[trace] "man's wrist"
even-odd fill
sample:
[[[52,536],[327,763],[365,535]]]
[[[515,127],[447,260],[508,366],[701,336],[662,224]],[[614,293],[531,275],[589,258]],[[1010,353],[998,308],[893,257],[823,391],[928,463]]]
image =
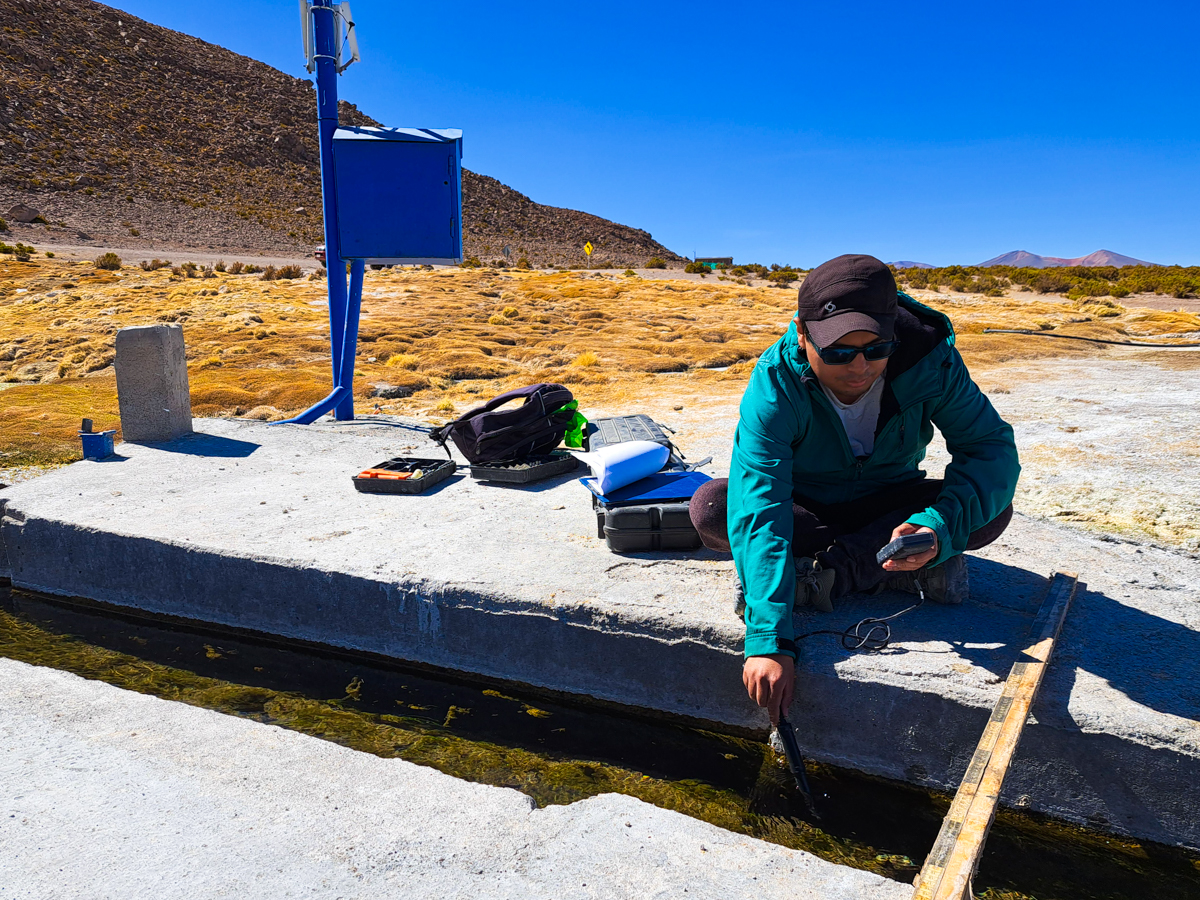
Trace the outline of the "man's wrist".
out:
[[[744,645],[744,657],[769,656],[780,654],[796,658],[797,652],[795,642],[789,638],[784,638],[773,632],[747,633]]]
[[[794,667],[796,661],[791,655],[783,653],[778,653],[774,654],[770,654],[751,656],[746,658],[743,664],[744,668],[751,667],[759,669],[764,663],[778,665],[785,671],[790,667]]]
[[[950,545],[949,533],[945,523],[935,512],[928,510],[911,515],[905,522],[919,528],[924,527],[933,531],[937,540],[937,553],[934,559],[928,564],[932,565],[942,561],[951,554],[948,549]]]

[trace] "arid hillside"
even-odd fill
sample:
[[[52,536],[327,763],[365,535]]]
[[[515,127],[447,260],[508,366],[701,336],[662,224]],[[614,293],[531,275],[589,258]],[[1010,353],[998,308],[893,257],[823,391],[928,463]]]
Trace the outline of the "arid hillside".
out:
[[[48,224],[24,225],[9,221],[13,236],[32,243],[73,243],[83,240],[137,247],[141,238],[183,246],[259,250],[306,255],[321,238],[320,194],[314,86],[259,62],[89,0],[9,0],[0,29],[0,216],[18,201],[40,212]],[[491,260],[507,245],[537,266],[582,264],[584,242],[593,241],[597,265],[642,265],[651,256],[680,260],[646,233],[581,212],[544,206],[488,177],[468,172],[464,180],[465,253]],[[339,111],[344,124],[380,124],[345,102]]]

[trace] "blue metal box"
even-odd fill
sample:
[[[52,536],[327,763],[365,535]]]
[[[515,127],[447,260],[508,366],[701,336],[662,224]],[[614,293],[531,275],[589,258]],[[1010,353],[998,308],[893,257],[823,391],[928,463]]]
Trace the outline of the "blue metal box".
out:
[[[103,459],[113,455],[115,451],[114,442],[115,429],[99,432],[79,432],[82,445],[83,458],[88,459]]]
[[[462,260],[461,165],[462,132],[456,129],[339,127],[332,136],[340,253],[345,260],[364,259],[367,263],[412,264],[456,264]]]

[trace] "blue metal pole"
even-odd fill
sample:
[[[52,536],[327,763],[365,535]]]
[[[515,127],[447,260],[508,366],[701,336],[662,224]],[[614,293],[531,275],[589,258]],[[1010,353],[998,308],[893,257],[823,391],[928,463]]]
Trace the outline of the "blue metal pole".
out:
[[[338,126],[338,102],[336,60],[338,33],[338,21],[334,13],[333,0],[313,0],[312,13],[314,21],[316,79],[320,154],[329,310],[332,373],[334,388],[343,386],[340,377],[347,304],[346,274],[339,241],[332,141],[334,132]],[[337,418],[353,418],[352,399],[347,417],[339,414]]]
[[[357,339],[365,265],[365,261],[361,259],[354,259],[351,264],[349,295],[344,326],[344,342],[340,357],[341,367],[337,383],[345,392],[342,398],[335,408],[335,417],[339,420],[352,420],[354,416],[353,384]]]
[[[333,389],[327,397],[287,422],[308,425],[332,409],[337,419],[354,419],[352,383],[354,349],[357,334],[358,302],[354,312],[354,339],[350,353],[351,363],[349,370],[351,381],[342,382],[343,358],[348,312],[348,302],[345,265],[340,248],[333,160],[333,135],[338,126],[338,107],[336,57],[340,30],[334,11],[334,0],[312,0],[311,14],[313,18],[319,139],[330,331],[331,362]],[[361,274],[360,270],[356,298],[361,299]]]

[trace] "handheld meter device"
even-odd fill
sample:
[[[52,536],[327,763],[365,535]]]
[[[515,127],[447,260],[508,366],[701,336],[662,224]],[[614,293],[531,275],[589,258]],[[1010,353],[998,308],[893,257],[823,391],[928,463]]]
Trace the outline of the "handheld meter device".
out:
[[[889,543],[879,551],[876,556],[877,562],[881,565],[891,559],[901,559],[920,554],[933,548],[936,543],[936,536],[929,532],[919,532],[900,536]]]

